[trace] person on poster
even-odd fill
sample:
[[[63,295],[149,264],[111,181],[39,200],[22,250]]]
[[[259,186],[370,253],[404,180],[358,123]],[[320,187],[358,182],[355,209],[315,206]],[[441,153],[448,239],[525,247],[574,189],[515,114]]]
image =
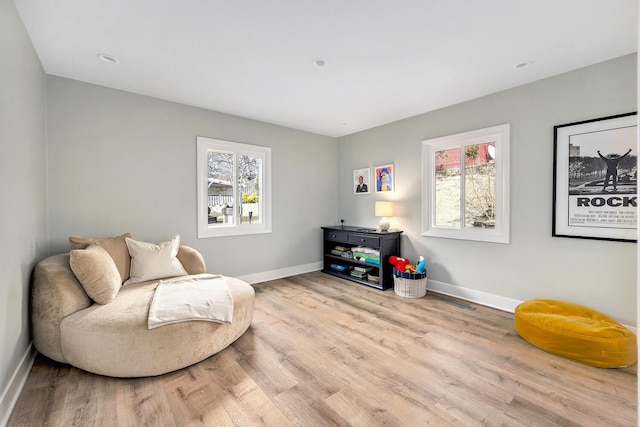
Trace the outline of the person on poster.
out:
[[[368,192],[368,188],[367,184],[364,183],[364,179],[362,175],[361,174],[358,178],[358,183],[356,189],[356,193],[364,193]]]
[[[617,189],[617,184],[618,180],[617,175],[617,171],[618,163],[624,158],[629,155],[632,150],[633,149],[629,149],[624,155],[620,156],[613,154],[607,157],[603,156],[599,150],[597,152],[601,159],[605,162],[607,167],[606,174],[605,178],[603,182],[603,191],[606,191],[606,188],[608,185],[610,177],[612,178],[612,183],[614,191],[618,190]]]
[[[383,168],[378,171],[377,184],[377,191],[392,191],[392,185],[391,180],[389,176],[391,172],[387,168]]]

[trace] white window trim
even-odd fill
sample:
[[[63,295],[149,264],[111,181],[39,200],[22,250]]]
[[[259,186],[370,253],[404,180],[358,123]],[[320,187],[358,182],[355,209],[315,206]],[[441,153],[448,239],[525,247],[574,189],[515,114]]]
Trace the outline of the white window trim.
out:
[[[197,220],[198,238],[203,238],[272,233],[271,165],[271,148],[198,136],[197,141]],[[231,224],[223,226],[210,227],[208,223],[208,215],[206,214],[208,206],[207,200],[208,164],[208,154],[209,150],[227,151],[239,154],[259,155],[263,156],[262,174],[260,178],[261,194],[260,212],[261,224],[238,224],[236,220]]]
[[[510,124],[505,124],[422,141],[422,236],[481,241],[506,244],[510,244],[510,189],[509,185],[510,157]],[[436,226],[434,213],[435,179],[435,152],[467,145],[484,143],[495,140],[496,184],[495,194],[496,200],[496,226],[492,229],[461,226],[458,230],[448,227]],[[461,199],[465,195],[461,193]]]

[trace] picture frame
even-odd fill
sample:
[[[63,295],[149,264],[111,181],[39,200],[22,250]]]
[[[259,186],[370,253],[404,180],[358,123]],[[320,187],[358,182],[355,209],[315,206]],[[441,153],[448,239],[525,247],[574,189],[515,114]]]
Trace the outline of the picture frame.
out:
[[[355,169],[353,172],[353,181],[352,185],[353,189],[355,195],[365,195],[370,194],[371,182],[370,178],[371,176],[371,168],[363,168],[361,169]]]
[[[554,156],[552,236],[632,242],[637,242],[637,112],[618,115],[554,126]]]
[[[394,164],[388,164],[387,165],[377,166],[374,168],[375,190],[376,193],[387,192],[393,192],[395,187],[394,176]]]

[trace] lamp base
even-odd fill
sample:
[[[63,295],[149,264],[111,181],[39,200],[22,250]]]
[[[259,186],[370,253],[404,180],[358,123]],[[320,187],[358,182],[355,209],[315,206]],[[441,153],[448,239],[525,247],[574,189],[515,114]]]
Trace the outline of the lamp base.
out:
[[[390,222],[388,218],[387,217],[383,217],[380,221],[379,223],[379,227],[381,231],[388,231],[390,226]]]

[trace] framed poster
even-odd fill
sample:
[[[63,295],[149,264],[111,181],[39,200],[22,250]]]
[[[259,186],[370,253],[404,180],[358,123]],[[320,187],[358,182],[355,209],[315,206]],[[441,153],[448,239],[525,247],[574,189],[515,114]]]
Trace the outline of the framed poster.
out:
[[[353,171],[353,181],[352,185],[354,189],[354,194],[359,195],[370,194],[370,168],[365,168],[361,169],[357,169]]]
[[[394,168],[393,164],[387,164],[389,165],[377,166],[375,168],[375,176],[376,184],[375,182],[376,193],[381,192],[389,192],[393,191],[394,187],[393,174],[394,176]]]
[[[554,159],[553,236],[624,241],[637,241],[637,115],[636,112],[574,123],[554,127]]]

